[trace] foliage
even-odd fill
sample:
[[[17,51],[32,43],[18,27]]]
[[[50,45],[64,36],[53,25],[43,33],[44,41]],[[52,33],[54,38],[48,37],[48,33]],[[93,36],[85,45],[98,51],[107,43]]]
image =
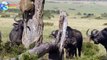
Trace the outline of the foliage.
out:
[[[1,55],[0,53],[1,56],[5,56],[10,55],[8,56],[12,57],[16,56],[26,51],[26,49],[22,46],[24,45],[18,45],[20,46],[16,45],[11,45],[11,43],[9,42],[4,43],[6,44],[1,44],[0,49]]]
[[[23,54],[22,55],[22,56],[20,60],[38,60],[38,59],[37,55],[32,55],[28,52],[27,52]]]
[[[82,57],[78,58],[74,58],[77,60],[99,60],[99,57],[96,55],[99,53],[99,49],[98,46],[92,43],[84,42],[83,44]]]
[[[90,43],[84,43],[83,46],[83,54],[87,56],[87,57],[91,57],[95,55],[99,52],[99,50],[98,46],[94,45],[96,44]]]

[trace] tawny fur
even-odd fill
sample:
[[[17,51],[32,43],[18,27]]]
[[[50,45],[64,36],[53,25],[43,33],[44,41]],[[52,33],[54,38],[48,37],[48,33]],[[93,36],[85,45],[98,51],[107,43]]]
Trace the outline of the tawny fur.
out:
[[[33,6],[34,0],[20,0],[19,5],[19,10],[20,8],[21,12],[25,13],[23,12],[28,11],[32,9],[34,5]]]

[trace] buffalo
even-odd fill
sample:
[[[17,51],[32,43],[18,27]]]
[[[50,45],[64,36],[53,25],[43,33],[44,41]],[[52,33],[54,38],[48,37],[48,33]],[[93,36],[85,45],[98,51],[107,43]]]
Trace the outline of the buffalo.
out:
[[[10,33],[9,36],[9,38],[12,44],[15,44],[20,45],[22,42],[22,37],[24,26],[24,21],[22,20],[18,20],[18,22],[15,18],[16,23],[13,24],[13,28]]]
[[[105,28],[100,31],[96,29],[93,29],[90,33],[89,35],[89,28],[86,33],[87,35],[90,39],[90,40],[94,41],[95,44],[102,44],[105,48],[107,53],[107,28]]]
[[[63,49],[61,54],[60,52],[59,49],[59,47],[57,45],[54,45],[50,47],[49,52],[49,60],[63,60],[64,56],[63,57],[64,51]]]
[[[78,56],[81,56],[82,46],[83,38],[81,32],[75,29],[70,28],[72,27],[67,26],[66,39],[63,46],[64,46],[64,47],[66,51],[66,57],[69,58],[75,56],[73,55],[77,56],[77,48],[78,50]],[[51,32],[50,36],[56,39],[58,32],[58,30],[55,30]],[[61,35],[61,34],[60,33],[60,35]]]

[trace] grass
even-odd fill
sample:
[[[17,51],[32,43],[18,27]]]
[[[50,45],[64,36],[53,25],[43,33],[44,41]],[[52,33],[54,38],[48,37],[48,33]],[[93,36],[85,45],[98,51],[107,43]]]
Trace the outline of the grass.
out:
[[[4,18],[0,18],[0,30],[2,33],[2,41],[5,42],[10,39],[8,37],[9,35],[10,30],[11,32],[12,26],[13,21],[14,23],[13,19],[9,18],[5,18],[4,20]]]
[[[70,15],[68,18],[68,25],[75,29],[77,29],[82,32],[83,38],[84,38],[84,42],[88,42],[88,37],[87,39],[86,33],[87,29],[92,29],[90,30],[95,29],[101,30],[107,26],[102,25],[106,22],[107,22],[107,20],[103,20],[89,19],[77,19],[79,18],[75,19],[72,19]],[[50,22],[54,24],[53,26],[45,26],[44,29],[44,40],[45,38],[48,42],[49,38],[48,37],[52,30],[54,30],[58,28],[58,19],[59,21],[58,16],[54,17],[56,18],[51,19],[51,22],[50,20],[48,21],[49,20],[44,20],[46,23],[46,21]],[[83,54],[82,57],[77,59],[78,60],[102,60],[98,58],[102,57],[100,56],[104,56],[106,59],[105,54],[106,56],[105,52],[106,54],[105,48],[101,45],[97,45],[100,50],[98,50],[100,51],[96,53],[98,54],[91,57],[88,57]],[[93,42],[92,43],[94,46]],[[93,48],[94,50],[94,47]]]
[[[102,20],[88,19],[77,19],[79,18],[75,19],[71,18],[71,16],[68,16],[68,25],[75,29],[77,29],[81,31],[84,38],[84,42],[88,42],[88,38],[86,37],[86,33],[87,29],[90,29],[88,28],[93,29],[99,29],[100,30],[104,28],[105,27],[107,27],[103,25],[106,21],[107,23],[107,20]],[[11,18],[0,18],[0,29],[2,33],[3,36],[2,37],[3,39],[2,40],[5,44],[5,42],[10,40],[9,39],[8,37],[11,30],[13,26],[12,25],[14,22],[15,21]],[[44,38],[45,43],[47,41],[48,42],[52,40],[49,38],[49,34],[50,34],[52,30],[54,30],[58,29],[58,21],[59,19],[58,18],[60,17],[56,16],[50,20],[44,20],[44,22],[48,22],[53,23],[53,26],[47,26],[49,25],[44,26],[44,34],[43,32],[44,36],[43,34]],[[96,54],[98,55],[94,55],[91,59],[91,56],[90,58],[86,57],[83,53],[81,58],[77,58],[77,60],[94,60],[98,58],[100,58],[97,60],[101,60],[106,59],[105,54],[106,56],[105,52],[106,52],[103,46],[102,45],[98,45],[98,46],[100,50],[98,51],[100,52]],[[92,44],[94,45],[93,42]]]
[[[91,49],[92,48],[91,51],[87,49],[88,48],[87,45],[89,45],[87,36],[86,37],[86,33],[87,29],[96,29],[101,30],[107,26],[103,24],[107,23],[107,20],[105,19],[98,19],[100,20],[89,18],[81,19],[80,16],[75,15],[79,12],[84,13],[93,13],[97,16],[98,16],[102,13],[106,12],[107,14],[107,7],[105,6],[100,5],[93,3],[89,4],[85,4],[69,3],[71,4],[67,3],[48,3],[46,2],[45,6],[45,10],[49,9],[50,10],[61,9],[66,10],[69,14],[71,16],[68,16],[68,25],[73,28],[78,30],[81,31],[84,39],[84,41],[83,39],[85,48],[83,46],[83,48],[87,50],[83,50],[88,53],[85,53],[90,55],[92,51],[93,52],[93,49],[95,50],[97,48],[99,49],[101,50],[97,51],[97,54],[95,51],[93,54],[93,56],[88,56],[84,54],[84,53],[83,51],[82,55],[80,59],[79,57],[72,60],[107,60],[106,52],[104,47],[101,45],[100,44],[98,45],[93,44],[93,42],[91,42],[92,47],[91,45]],[[13,18],[0,18],[0,30],[2,33],[2,39],[3,43],[4,43],[8,41],[9,41],[9,34],[13,26],[12,25],[14,22]],[[50,34],[52,30],[54,30],[58,29],[58,25],[59,17],[58,15],[55,15],[55,17],[49,20],[44,20],[44,22],[52,23],[52,26],[46,25],[45,24],[43,34],[44,40],[43,38],[44,42],[48,42],[51,41],[51,38],[49,38],[49,34]],[[46,60],[47,55],[46,55],[42,58],[45,58]],[[6,55],[6,57],[10,57],[10,55]],[[67,60],[66,57],[65,60]],[[77,18],[72,18],[75,17]],[[92,45],[93,47],[94,45],[94,47],[93,48]],[[96,48],[95,48],[94,48],[95,46]],[[72,10],[73,9],[75,10]]]
[[[97,15],[98,15],[105,12],[107,13],[107,7],[106,9],[107,5],[102,5],[97,3],[99,2],[95,2],[87,3],[89,2],[85,3],[81,3],[77,2],[78,3],[71,1],[68,3],[54,3],[46,2],[45,5],[45,10],[57,10],[62,9],[67,11],[68,13],[71,12],[71,14],[76,14],[77,12],[86,13],[93,13]]]

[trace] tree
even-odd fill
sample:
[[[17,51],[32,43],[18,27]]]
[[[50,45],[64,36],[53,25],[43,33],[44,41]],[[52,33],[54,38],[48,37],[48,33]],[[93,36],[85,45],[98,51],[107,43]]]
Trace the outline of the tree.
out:
[[[28,57],[31,56],[35,56],[36,58],[34,59],[37,59],[42,56],[46,54],[47,52],[48,54],[50,49],[55,47],[56,49],[56,47],[59,48],[58,51],[60,50],[62,54],[62,47],[62,46],[64,42],[65,38],[66,29],[67,25],[67,22],[66,17],[67,17],[65,13],[61,12],[60,17],[60,21],[62,22],[58,22],[62,24],[60,26],[59,24],[59,29],[61,32],[62,33],[61,40],[60,39],[58,43],[61,45],[59,46],[55,43],[57,42],[51,43],[52,42],[48,43],[42,43],[43,37],[43,28],[44,24],[43,23],[43,18],[42,20],[43,16],[43,12],[44,4],[45,0],[35,0],[35,4],[34,2],[35,6],[35,12],[33,18],[28,20],[27,27],[26,24],[25,26],[26,22],[24,22],[24,29],[22,38],[22,42],[26,48],[30,48],[28,47],[32,44],[36,44],[33,48],[28,50],[24,53],[23,53],[17,57],[15,58],[11,58],[11,60],[25,60],[27,59],[22,56]],[[57,60],[62,60],[62,55],[61,56],[59,55]],[[27,28],[28,25],[29,28]],[[59,54],[58,52],[57,54]]]
[[[44,27],[43,20],[43,12],[45,0],[35,0],[34,4],[35,6],[35,12],[33,18],[28,20],[27,25],[28,26],[30,27],[28,29],[25,24],[27,23],[25,21],[24,26],[24,30],[22,40],[22,42],[26,48],[30,48],[28,47],[32,44],[36,45],[34,44],[38,45],[42,43],[43,37],[43,25]]]
[[[28,60],[33,59],[31,60],[35,59],[34,60],[39,58],[46,54],[46,53],[50,53],[48,54],[52,56],[48,58],[54,60],[63,60],[63,55],[64,57],[63,52],[63,46],[62,45],[64,44],[64,40],[67,40],[65,38],[66,34],[67,22],[67,14],[66,16],[65,12],[61,12],[60,16],[59,25],[59,33],[63,34],[61,36],[61,37],[58,35],[58,39],[57,37],[58,40],[54,41],[56,42],[44,43],[43,43],[38,46],[36,46],[33,48],[29,50],[28,50],[24,53],[23,53],[17,57],[13,58],[10,59],[13,60],[23,60],[30,59]],[[54,54],[51,54],[53,53],[49,51],[54,51]],[[54,49],[57,50],[55,53]],[[61,39],[59,39],[60,37]],[[61,25],[60,26],[60,24],[61,24]],[[57,48],[59,49],[56,49]],[[33,57],[32,58],[32,56],[33,56]],[[55,56],[56,56],[56,57],[55,58]]]

